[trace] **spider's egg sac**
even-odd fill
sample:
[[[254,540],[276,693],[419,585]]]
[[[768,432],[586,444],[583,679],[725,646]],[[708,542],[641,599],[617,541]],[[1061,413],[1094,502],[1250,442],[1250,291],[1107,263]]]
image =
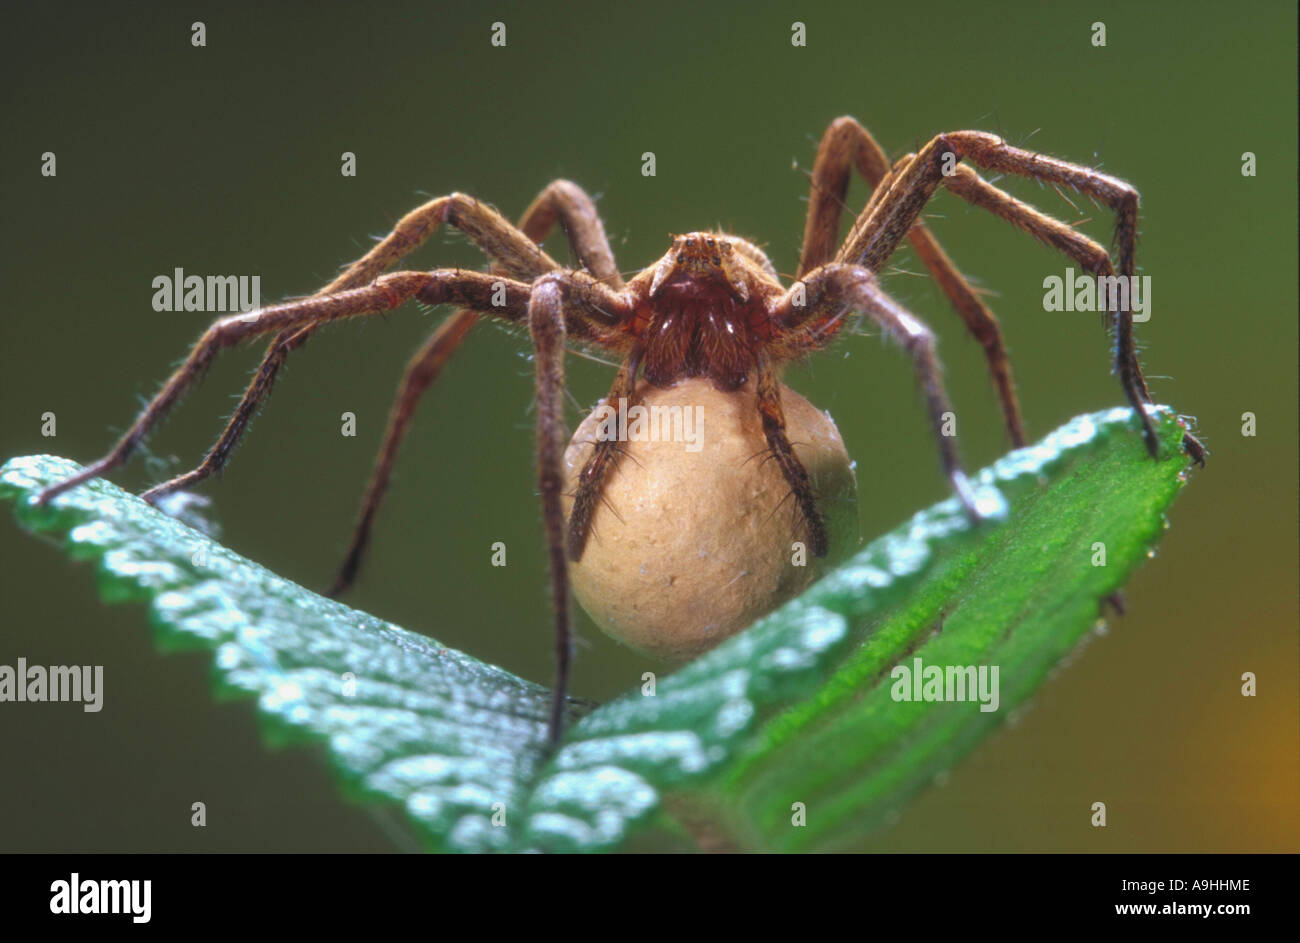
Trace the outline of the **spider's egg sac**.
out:
[[[794,596],[859,548],[856,480],[844,444],[832,419],[790,388],[780,388],[788,436],[808,474],[829,534],[830,552],[823,558],[812,557],[805,526],[779,466],[770,456],[757,407],[754,380],[734,393],[719,392],[707,379],[688,379],[667,390],[641,384],[631,405],[601,402],[578,428],[566,451],[565,516],[570,514],[580,472],[599,439],[614,437],[621,452],[594,513],[592,530],[580,562],[569,564],[574,594],[588,614],[609,635],[641,653],[678,663],[708,650]]]

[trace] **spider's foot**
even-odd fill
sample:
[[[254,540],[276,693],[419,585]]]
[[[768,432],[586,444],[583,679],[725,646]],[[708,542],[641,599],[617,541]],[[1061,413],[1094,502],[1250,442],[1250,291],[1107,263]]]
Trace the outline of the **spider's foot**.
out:
[[[177,490],[160,496],[149,503],[160,512],[181,522],[213,539],[219,538],[221,528],[213,513],[212,500],[209,496],[192,492]]]
[[[976,487],[961,470],[956,470],[949,474],[950,483],[967,519],[972,525],[1003,520],[1009,512],[1009,507],[1005,498],[995,486],[987,484]]]
[[[1208,452],[1202,443],[1194,436],[1189,433],[1184,433],[1182,441],[1182,447],[1185,453],[1189,455],[1194,462],[1201,468],[1205,467],[1205,459]]]
[[[1123,590],[1118,590],[1100,599],[1099,605],[1100,614],[1104,616],[1108,606],[1118,616],[1125,616],[1127,609],[1127,605]]]
[[[547,732],[547,749],[552,752],[558,749],[564,738],[567,716],[567,692],[562,685],[558,685],[553,689],[551,711]]]
[[[38,506],[44,506],[59,495],[80,485],[93,478],[98,477],[104,472],[113,467],[113,463],[106,460],[102,460],[85,468],[81,471],[60,482],[43,489],[36,497],[34,503]]]
[[[1158,460],[1160,457],[1160,443],[1158,435],[1152,422],[1149,415],[1144,412],[1142,415],[1142,420],[1143,426],[1142,431],[1143,439],[1150,457]]]
[[[331,584],[324,594],[328,598],[337,599],[349,590],[353,585],[360,568],[361,558],[361,550],[354,546],[349,552]]]
[[[139,495],[142,500],[157,508],[161,499],[178,491],[187,490],[188,486],[202,479],[196,477],[194,471],[168,480],[149,489]]]
[[[1151,417],[1151,411],[1153,407],[1147,406],[1140,413],[1143,438],[1151,457],[1158,460],[1160,456],[1160,445],[1158,435]],[[1203,468],[1208,451],[1200,441],[1189,432],[1185,432],[1181,442],[1182,449],[1198,466]]]
[[[954,491],[960,502],[967,517],[972,524],[980,524],[986,517],[980,512],[978,499],[970,482],[964,472],[958,470],[951,473],[950,480]]]

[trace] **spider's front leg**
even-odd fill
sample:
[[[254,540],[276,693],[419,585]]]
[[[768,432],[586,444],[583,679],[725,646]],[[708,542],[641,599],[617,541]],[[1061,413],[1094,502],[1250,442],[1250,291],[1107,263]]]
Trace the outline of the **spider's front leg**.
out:
[[[771,343],[777,359],[790,360],[827,346],[842,327],[846,315],[855,310],[869,316],[911,356],[937,442],[943,471],[971,521],[982,519],[975,493],[962,467],[954,436],[944,434],[945,414],[953,411],[944,386],[932,331],[882,290],[872,272],[864,267],[832,262],[815,270],[804,280],[802,292],[797,284],[777,301],[770,315],[777,332]]]
[[[446,319],[409,362],[392,405],[384,437],[366,487],[348,548],[327,594],[335,598],[350,588],[359,573],[377,514],[387,492],[398,453],[420,401],[439,376],[444,366],[473,328],[477,315],[471,310],[461,310]],[[618,289],[624,285],[593,200],[575,183],[558,179],[547,186],[522,215],[518,228],[528,239],[540,246],[558,223],[562,227],[570,247],[585,268],[606,285]],[[499,263],[492,271],[506,271]]]
[[[311,298],[323,297],[366,285],[424,243],[444,223],[459,229],[490,257],[498,261],[499,270],[510,277],[529,280],[559,265],[536,245],[536,241],[513,226],[494,209],[467,195],[455,193],[430,200],[405,215],[387,236]],[[141,497],[152,504],[173,491],[187,489],[221,472],[259,407],[269,394],[288,354],[304,344],[316,329],[315,323],[289,328],[275,337],[220,437],[197,467],[147,490]],[[557,186],[565,182],[559,180],[534,205],[546,209],[558,205],[551,212],[586,232],[592,225],[584,213],[568,211],[569,192]],[[101,474],[125,460],[129,452],[119,454],[117,463],[108,461],[118,450],[105,458]],[[595,260],[604,261],[598,251]]]
[[[862,124],[845,115],[831,123],[821,139],[811,176],[808,212],[798,274],[801,278],[812,270],[833,260],[851,175],[855,169],[873,189],[872,198],[859,218],[868,220],[877,200],[889,189],[880,187],[891,174],[891,164],[883,149]],[[998,319],[978,295],[922,221],[915,222],[908,233],[910,243],[984,352],[989,373],[998,397],[1011,444],[1018,448],[1026,443],[1022,419],[1009,360]]]
[[[267,307],[257,311],[222,318],[207,329],[181,364],[108,455],[67,479],[41,491],[35,502],[43,505],[60,494],[121,464],[205,371],[219,352],[243,341],[273,333],[289,332],[289,336],[300,330],[344,318],[388,312],[413,296],[428,304],[457,303],[516,321],[522,320],[529,289],[528,284],[491,275],[453,270],[427,272],[400,272],[382,276],[363,288]],[[494,287],[504,282],[505,305],[493,306]]]
[[[558,744],[563,734],[572,646],[570,619],[570,595],[563,509],[561,499],[563,484],[563,455],[567,437],[563,411],[564,361],[566,334],[562,285],[548,280],[535,285],[529,305],[528,324],[535,351],[536,383],[536,435],[539,488],[547,543],[554,619],[556,674],[549,728],[551,744]]]
[[[893,253],[941,183],[975,205],[987,208],[1077,261],[1094,274],[1130,277],[1134,274],[1139,193],[1127,182],[1086,167],[1008,145],[992,134],[975,131],[955,131],[937,136],[921,150],[900,160],[856,223],[835,261],[858,264],[876,272]],[[1115,214],[1118,266],[1113,265],[1107,252],[1090,239],[980,180],[976,174],[953,165],[953,158],[967,159],[980,166],[1078,190],[1104,202]],[[1155,458],[1159,456],[1159,439],[1146,406],[1153,402],[1137,359],[1129,294],[1125,291],[1116,310],[1106,312],[1115,329],[1114,365],[1127,399],[1139,418],[1148,452]],[[1200,443],[1188,435],[1183,445],[1198,462],[1205,456]]]
[[[617,325],[632,313],[628,299],[594,279],[577,273],[560,271],[534,281],[528,308],[528,324],[535,351],[536,391],[536,431],[539,490],[546,536],[554,611],[556,674],[549,733],[551,744],[558,744],[563,736],[572,645],[570,618],[570,586],[562,494],[564,485],[564,454],[569,435],[564,419],[564,359],[568,337],[593,341],[615,349],[621,345]]]

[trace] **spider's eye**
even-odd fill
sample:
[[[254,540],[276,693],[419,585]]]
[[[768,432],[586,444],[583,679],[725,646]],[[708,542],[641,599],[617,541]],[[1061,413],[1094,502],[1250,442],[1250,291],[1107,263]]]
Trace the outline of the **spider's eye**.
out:
[[[677,260],[678,264],[684,264],[686,260],[686,257],[684,253],[678,255]]]
[[[715,240],[711,238],[706,240],[707,246],[711,248],[715,247]]]
[[[716,255],[712,257],[712,264],[715,266],[719,266],[721,260],[719,256]]]

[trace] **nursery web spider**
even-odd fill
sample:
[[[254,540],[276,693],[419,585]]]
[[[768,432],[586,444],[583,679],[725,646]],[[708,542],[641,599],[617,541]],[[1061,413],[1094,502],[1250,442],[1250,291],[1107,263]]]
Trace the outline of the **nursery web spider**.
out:
[[[752,376],[766,443],[790,487],[813,554],[826,554],[826,528],[785,430],[778,375],[782,365],[828,346],[854,311],[870,317],[911,355],[934,430],[944,473],[970,515],[979,516],[952,437],[939,434],[948,403],[930,329],[882,290],[876,276],[906,237],[984,350],[1010,441],[1020,447],[1026,439],[999,323],[918,217],[939,186],[1018,227],[1097,275],[1133,275],[1139,193],[1127,183],[1089,168],[1007,145],[995,135],[971,130],[941,134],[894,164],[860,123],[846,116],[833,121],[821,140],[811,178],[811,195],[797,277],[785,288],[764,253],[750,241],[721,233],[697,232],[675,237],[668,254],[624,283],[592,201],[580,187],[561,179],[546,188],[514,227],[492,208],[458,192],[431,200],[403,217],[390,234],[316,295],[221,319],[208,328],[183,362],[108,455],[40,494],[39,503],[121,465],[222,349],[267,334],[275,336],[228,426],[198,467],[143,494],[150,503],[220,471],[287,357],[326,322],[389,311],[412,298],[429,305],[454,304],[461,308],[436,330],[406,367],[347,555],[330,593],[342,593],[354,580],[401,441],[420,397],[481,316],[528,327],[535,353],[538,476],[550,569],[557,669],[548,736],[558,743],[564,726],[571,652],[568,563],[582,556],[596,505],[620,455],[616,442],[600,441],[583,468],[567,525],[562,511],[562,460],[567,438],[563,413],[564,355],[570,341],[605,349],[622,359],[607,401],[632,396],[638,375],[661,388],[686,377],[705,377],[721,390],[737,390]],[[1116,215],[1117,267],[1103,246],[988,183],[961,159],[985,169],[1069,187],[1105,203]],[[463,231],[491,260],[491,273],[446,269],[382,274],[446,223]],[[1106,315],[1114,335],[1113,366],[1152,456],[1158,452],[1157,435],[1144,406],[1152,401],[1136,356],[1131,312],[1125,307]],[[843,244],[835,248],[850,177],[855,169],[874,190]],[[539,246],[559,222],[582,267],[565,269]],[[1184,446],[1199,461],[1203,450],[1189,435]]]

